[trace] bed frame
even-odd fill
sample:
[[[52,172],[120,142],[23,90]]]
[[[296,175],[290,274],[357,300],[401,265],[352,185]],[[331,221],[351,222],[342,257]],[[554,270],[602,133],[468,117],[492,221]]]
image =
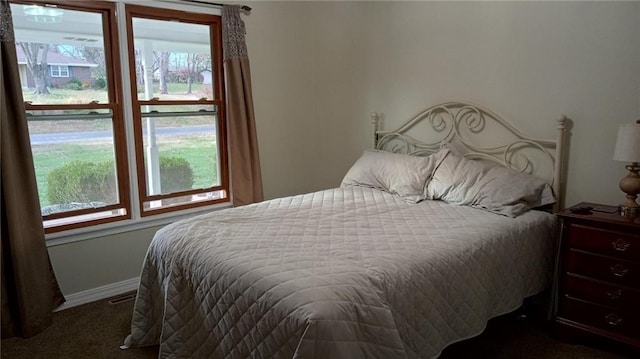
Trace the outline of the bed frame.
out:
[[[488,110],[479,106],[464,102],[448,102],[433,106],[419,113],[395,130],[389,131],[381,130],[382,115],[375,112],[371,114],[373,126],[373,148],[415,155],[428,155],[436,152],[445,145],[466,158],[488,160],[512,169],[532,174],[544,179],[551,185],[557,200],[553,209],[555,213],[564,208],[564,195],[566,179],[566,162],[571,121],[565,116],[558,120],[557,135],[556,140],[544,140],[531,138],[523,134],[508,121]]]

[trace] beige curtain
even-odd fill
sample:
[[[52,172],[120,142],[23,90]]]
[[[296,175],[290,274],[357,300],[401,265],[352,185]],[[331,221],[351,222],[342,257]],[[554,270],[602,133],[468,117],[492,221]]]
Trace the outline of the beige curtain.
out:
[[[249,61],[245,39],[245,30],[244,23],[240,17],[240,5],[223,6],[222,14],[223,32],[224,66],[226,79],[227,116],[229,135],[230,166],[232,194],[234,205],[242,205],[263,201],[263,193],[253,103]]]
[[[64,301],[52,270],[45,242],[34,170],[22,95],[9,5],[7,0],[0,0],[0,63],[2,70],[0,74],[0,127],[1,229],[0,241],[1,265],[1,329],[2,339],[15,336],[32,337],[45,329],[52,323],[52,310]]]

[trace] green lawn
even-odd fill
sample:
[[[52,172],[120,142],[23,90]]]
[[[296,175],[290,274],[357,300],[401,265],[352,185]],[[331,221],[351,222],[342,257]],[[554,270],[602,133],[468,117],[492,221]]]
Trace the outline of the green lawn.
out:
[[[53,89],[49,89],[50,94],[34,94],[32,90],[23,90],[23,95],[24,101],[34,104],[85,104],[95,100],[101,103],[107,103],[108,97],[106,90],[82,89],[84,90]]]
[[[188,89],[188,83],[167,83],[167,89],[170,94],[175,93],[186,94]],[[203,88],[203,85],[199,83],[192,83],[192,92],[195,93],[199,91]],[[154,82],[153,88],[155,93],[159,93],[159,84]]]
[[[181,139],[178,144],[164,147],[159,156],[176,157],[185,158],[190,162],[194,177],[194,188],[205,188],[211,186],[218,181],[217,170],[217,146],[215,142],[211,142],[204,147],[201,137],[194,136],[187,139]]]
[[[71,162],[78,160],[93,162],[113,161],[114,157],[112,144],[98,144],[76,143],[74,144],[66,144],[39,146],[33,146],[33,154],[40,200],[42,206],[50,204],[47,198],[47,177],[51,170],[61,167]],[[181,136],[180,140],[163,142],[160,148],[160,156],[181,157],[189,160],[194,176],[194,188],[208,187],[217,181],[216,156],[217,148],[214,142],[203,147],[202,136]]]
[[[49,88],[49,94],[34,94],[32,89],[23,89],[23,96],[24,100],[33,104],[86,104],[92,101],[97,101],[104,104],[108,102],[108,94],[106,89],[87,89],[77,90],[58,88]],[[159,94],[159,83],[153,83],[153,96],[161,99],[198,99],[212,94],[202,84],[196,83],[192,84],[192,94],[187,94],[188,85],[185,83],[171,83],[167,84],[168,95]]]

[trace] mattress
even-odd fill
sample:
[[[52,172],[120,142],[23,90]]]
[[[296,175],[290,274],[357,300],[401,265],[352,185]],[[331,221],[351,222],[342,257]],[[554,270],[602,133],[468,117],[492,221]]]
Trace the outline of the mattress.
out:
[[[516,218],[509,218],[477,209],[434,201],[411,204],[391,194],[365,187],[345,187],[278,199],[210,213],[173,223],[158,231],[150,245],[143,267],[132,320],[131,333],[124,342],[129,347],[159,344],[159,358],[436,358],[448,344],[479,334],[490,318],[516,309],[524,298],[542,291],[550,282],[555,234],[555,216],[541,211],[530,211]]]

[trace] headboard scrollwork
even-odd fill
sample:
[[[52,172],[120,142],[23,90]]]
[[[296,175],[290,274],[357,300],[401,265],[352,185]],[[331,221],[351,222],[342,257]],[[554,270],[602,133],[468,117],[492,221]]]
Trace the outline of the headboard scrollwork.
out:
[[[446,146],[470,159],[488,160],[512,169],[532,174],[544,179],[552,186],[557,199],[556,210],[562,209],[564,205],[563,195],[565,179],[564,165],[566,154],[565,148],[569,129],[569,119],[564,116],[558,121],[557,136],[555,140],[536,139],[524,135],[509,122],[490,111],[477,105],[461,102],[448,102],[430,107],[415,116],[394,131],[384,131],[380,129],[380,115],[375,112],[371,114],[374,130],[374,148],[393,152],[417,155],[429,155]]]

